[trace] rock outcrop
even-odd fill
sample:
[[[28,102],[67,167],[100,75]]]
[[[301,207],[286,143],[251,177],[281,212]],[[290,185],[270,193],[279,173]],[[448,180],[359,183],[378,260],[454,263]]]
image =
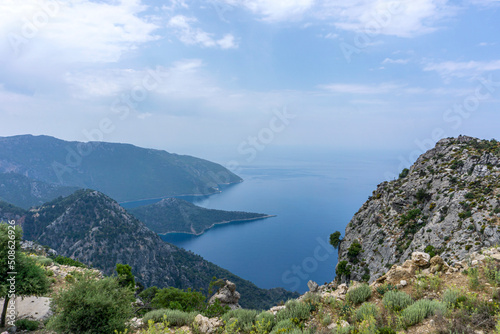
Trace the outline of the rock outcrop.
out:
[[[210,298],[209,303],[214,304],[218,300],[222,306],[229,306],[232,310],[242,308],[239,304],[240,294],[236,290],[236,285],[230,281],[226,281],[224,286],[222,287]]]
[[[339,251],[339,263],[343,262],[342,269],[343,279],[364,280],[372,282],[381,276],[395,264],[401,265],[415,252],[424,252],[432,256],[418,255],[418,261],[423,263],[435,255],[440,255],[442,262],[428,264],[436,271],[436,266],[453,265],[469,258],[471,253],[500,243],[500,143],[494,140],[490,141],[462,136],[440,140],[435,147],[419,157],[411,168],[403,172],[398,180],[381,183],[348,224]]]

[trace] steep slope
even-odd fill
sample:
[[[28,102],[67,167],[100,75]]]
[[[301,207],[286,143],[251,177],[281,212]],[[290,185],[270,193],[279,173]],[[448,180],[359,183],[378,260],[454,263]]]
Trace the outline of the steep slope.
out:
[[[132,145],[100,142],[91,142],[87,143],[63,141],[52,137],[24,135],[23,136],[5,137],[0,138],[0,172],[12,172],[24,175],[30,178],[52,184],[96,189],[121,202],[152,198],[157,198],[189,194],[210,194],[218,192],[218,185],[241,182],[240,178],[220,165],[201,159],[173,154],[164,151],[140,148]]]
[[[435,147],[419,157],[409,171],[404,171],[398,180],[381,183],[348,224],[339,251],[338,275],[350,273],[350,279],[372,281],[383,274],[395,263],[401,263],[410,257],[412,251],[424,251],[439,254],[450,263],[464,259],[471,253],[485,247],[492,246],[500,242],[500,143],[494,140],[490,141],[461,136],[455,139],[451,138],[440,140]]]
[[[215,225],[237,221],[246,221],[266,218],[271,216],[264,214],[244,212],[216,210],[203,208],[181,199],[173,198],[167,198],[156,203],[127,210],[140,220],[145,223],[147,227],[159,234],[164,234],[174,232],[180,232],[194,234],[201,234]]]
[[[182,288],[206,289],[214,276],[228,279],[238,284],[242,296],[241,303],[247,307],[263,308],[297,295],[281,289],[266,290],[260,289],[250,282],[242,279],[194,254],[162,241],[160,237],[131,215],[116,202],[102,193],[89,190],[81,190],[68,197],[55,200],[35,209],[31,209],[23,224],[25,239],[32,240],[55,249],[59,254],[77,259],[84,263],[101,270],[106,274],[112,274],[117,263],[131,264],[133,272],[145,286],[155,285],[160,287],[171,286]]]
[[[27,209],[33,206],[37,206],[61,196],[68,196],[77,190],[77,187],[67,187],[54,184],[49,184],[41,181],[37,181],[16,173],[0,173],[0,200],[7,202],[22,208]]]

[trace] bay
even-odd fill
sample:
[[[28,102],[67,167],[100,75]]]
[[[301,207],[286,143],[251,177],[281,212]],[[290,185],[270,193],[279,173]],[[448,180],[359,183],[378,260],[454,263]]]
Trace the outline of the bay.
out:
[[[163,240],[199,254],[208,260],[264,288],[282,287],[293,291],[306,292],[309,279],[321,284],[332,281],[335,276],[335,266],[337,262],[337,251],[328,244],[329,235],[338,229],[343,233],[347,223],[383,178],[384,173],[394,170],[396,153],[349,152],[316,153],[298,154],[286,154],[242,166],[237,172],[244,179],[242,183],[228,187],[222,193],[205,198],[190,198],[196,204],[207,208],[265,213],[277,216],[259,221],[234,223],[216,226],[200,236],[185,234],[170,234],[162,236]]]

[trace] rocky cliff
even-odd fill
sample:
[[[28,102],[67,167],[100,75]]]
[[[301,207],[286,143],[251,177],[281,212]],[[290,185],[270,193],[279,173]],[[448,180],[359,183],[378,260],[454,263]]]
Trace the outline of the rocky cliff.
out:
[[[482,248],[495,245],[500,242],[500,143],[494,140],[489,141],[462,136],[440,140],[435,147],[419,157],[411,168],[402,172],[398,180],[381,183],[348,224],[345,231],[345,235],[339,247],[339,262],[336,272],[345,279],[373,281],[382,275],[394,264],[400,264],[409,258],[414,251],[424,251],[432,255],[438,254],[450,264],[467,258],[469,254]]]

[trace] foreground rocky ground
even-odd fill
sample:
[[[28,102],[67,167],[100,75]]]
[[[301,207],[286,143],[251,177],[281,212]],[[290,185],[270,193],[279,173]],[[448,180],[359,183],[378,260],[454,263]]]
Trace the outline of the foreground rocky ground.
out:
[[[468,259],[449,265],[439,256],[430,257],[428,253],[414,252],[404,264],[392,266],[386,273],[371,284],[352,282],[348,285],[334,282],[320,286],[313,282],[309,282],[310,291],[297,299],[261,312],[240,309],[238,303],[239,295],[231,282],[227,282],[211,300],[219,299],[230,305],[232,310],[221,317],[208,318],[200,314],[191,316],[190,323],[177,326],[170,325],[178,322],[179,313],[175,316],[166,311],[166,317],[160,321],[145,323],[140,317],[130,320],[130,333],[144,334],[151,333],[345,333],[478,333],[499,333],[498,320],[500,296],[500,248],[489,248],[471,254]],[[58,265],[57,268],[49,267],[54,273],[54,288],[59,289],[70,283],[66,278],[72,271],[85,269]],[[20,313],[32,319],[40,320],[42,326],[44,317],[40,315],[50,316],[50,310],[44,305],[28,314],[21,308]],[[43,328],[32,333],[46,334],[51,333]]]

